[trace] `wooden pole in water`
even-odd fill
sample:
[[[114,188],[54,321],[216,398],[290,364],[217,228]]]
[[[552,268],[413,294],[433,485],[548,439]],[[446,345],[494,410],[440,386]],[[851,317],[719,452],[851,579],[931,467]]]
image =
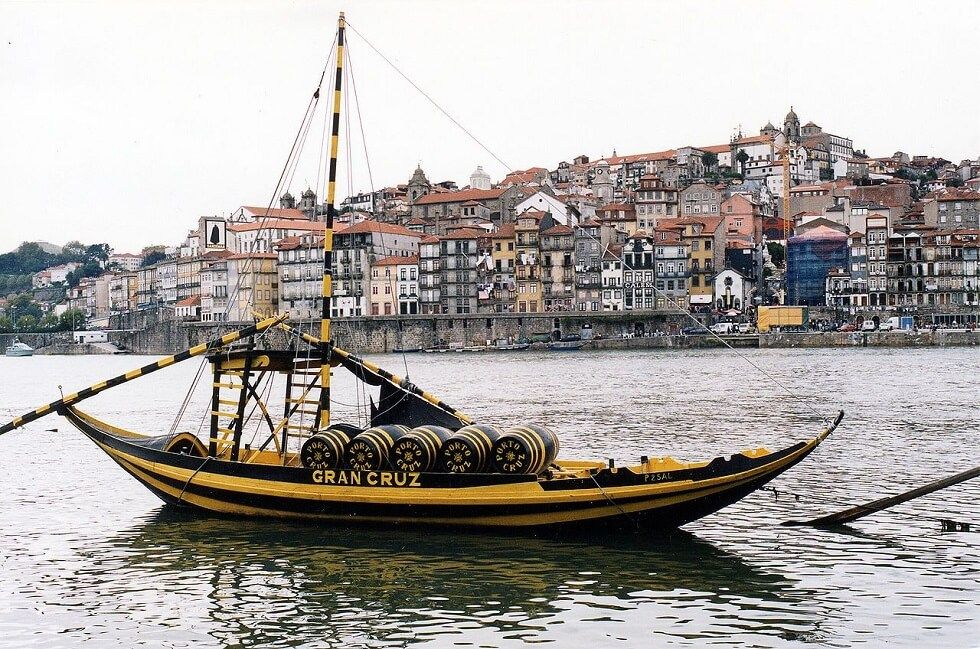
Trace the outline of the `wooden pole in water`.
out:
[[[845,524],[877,512],[968,480],[980,476],[980,466],[958,474],[938,480],[898,495],[884,498],[862,505],[855,506],[837,513],[805,521],[786,521],[782,525],[793,526],[804,526],[825,527]]]
[[[0,427],[0,434],[4,434],[14,429],[88,398],[110,388],[151,373],[187,359],[204,354],[210,350],[216,349],[241,339],[263,331],[281,323],[288,317],[284,314],[262,320],[253,325],[217,338],[123,374],[101,382],[40,407],[33,411],[16,418]]]

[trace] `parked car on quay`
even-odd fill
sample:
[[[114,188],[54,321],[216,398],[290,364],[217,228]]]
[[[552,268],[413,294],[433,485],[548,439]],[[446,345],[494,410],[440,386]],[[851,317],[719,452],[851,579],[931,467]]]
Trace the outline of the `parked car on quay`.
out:
[[[843,332],[852,332],[857,330],[857,328],[854,324],[850,323],[843,323],[838,329],[838,331]]]

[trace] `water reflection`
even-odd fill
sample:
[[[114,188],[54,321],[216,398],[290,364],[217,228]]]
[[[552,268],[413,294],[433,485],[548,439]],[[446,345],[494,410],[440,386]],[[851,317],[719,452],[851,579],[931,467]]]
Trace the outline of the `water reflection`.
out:
[[[111,537],[83,554],[78,584],[95,584],[65,592],[65,605],[86,607],[134,607],[130,614],[165,624],[188,626],[222,644],[233,642],[266,646],[289,646],[314,640],[327,646],[358,644],[407,646],[478,629],[498,639],[535,641],[548,627],[584,618],[597,625],[616,626],[635,616],[640,605],[657,607],[642,616],[657,633],[709,635],[746,633],[793,637],[814,634],[816,621],[799,612],[806,593],[785,576],[755,567],[684,531],[662,538],[598,536],[557,542],[543,538],[361,529],[332,529],[290,524],[203,518],[164,507],[143,522]],[[172,612],[153,608],[169,595],[180,594]]]

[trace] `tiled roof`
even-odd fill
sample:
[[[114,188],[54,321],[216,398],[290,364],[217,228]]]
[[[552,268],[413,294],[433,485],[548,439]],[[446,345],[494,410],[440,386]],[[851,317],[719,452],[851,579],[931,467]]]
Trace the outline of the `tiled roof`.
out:
[[[683,216],[683,217],[659,219],[657,224],[668,228],[700,223],[704,225],[704,229],[710,232],[714,232],[725,220],[723,216]]]
[[[300,210],[292,208],[270,208],[251,206],[242,206],[242,209],[251,213],[260,218],[265,218],[267,214],[269,218],[276,219],[295,219],[308,220],[306,215]]]
[[[848,235],[838,230],[823,225],[819,225],[799,235],[790,238],[790,242],[799,240],[816,239],[837,239],[844,240],[848,239]]]
[[[610,165],[639,162],[658,161],[668,160],[676,156],[676,149],[672,149],[664,151],[620,156],[613,156],[602,159]]]
[[[729,152],[731,148],[731,145],[727,144],[721,145],[714,145],[703,147],[696,147],[701,150],[717,154],[722,153]]]
[[[277,219],[271,219],[252,222],[242,223],[234,223],[228,224],[227,229],[233,232],[242,232],[266,229],[279,229],[301,231],[311,231],[322,232],[325,228],[325,224],[321,222],[315,222],[307,220]]]
[[[416,205],[436,204],[447,203],[459,203],[473,200],[474,201],[491,200],[500,198],[507,190],[506,188],[498,188],[489,190],[471,189],[435,194],[428,194],[419,198],[415,202]]]
[[[417,264],[419,259],[417,255],[405,256],[399,256],[389,256],[377,260],[370,265],[375,266],[386,266],[409,265]]]
[[[276,253],[254,252],[249,253],[236,253],[228,255],[225,259],[236,260],[259,259],[269,259],[273,260],[277,259]]]
[[[196,295],[178,301],[176,304],[176,307],[186,307],[199,306],[201,303],[201,295]]]
[[[967,188],[947,188],[936,193],[935,198],[939,201],[973,201],[980,200],[980,192]]]
[[[549,235],[556,235],[556,236],[573,234],[573,229],[565,225],[558,224],[540,233],[544,236]]]
[[[366,233],[373,233],[388,234],[415,237],[419,237],[420,234],[402,226],[394,224],[372,220],[365,220],[335,231],[339,235],[348,235]]]
[[[449,240],[458,239],[475,239],[480,237],[487,236],[488,232],[481,228],[472,228],[463,227],[452,230],[440,238]]]
[[[515,227],[513,223],[508,223],[503,225],[491,234],[491,238],[498,239],[510,239],[515,237]]]

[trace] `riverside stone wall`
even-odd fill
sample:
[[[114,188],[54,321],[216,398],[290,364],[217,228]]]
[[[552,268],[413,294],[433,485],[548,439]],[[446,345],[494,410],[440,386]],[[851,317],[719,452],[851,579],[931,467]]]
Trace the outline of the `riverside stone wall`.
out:
[[[619,338],[626,334],[644,336],[654,332],[679,333],[682,328],[693,324],[685,314],[652,312],[641,314],[614,313],[592,314],[587,313],[406,316],[359,318],[339,318],[332,321],[332,336],[337,345],[362,353],[385,353],[401,348],[409,350],[443,347],[454,348],[484,346],[497,340],[546,340],[582,332],[583,328],[590,327],[594,335],[604,338]],[[120,347],[136,353],[170,354],[242,327],[250,323],[210,323],[182,322],[169,317],[155,317],[147,312],[138,321],[112,322],[112,328],[122,330],[110,332],[109,339]],[[288,344],[287,336],[281,329],[268,332],[266,339],[270,347],[283,347]],[[319,321],[308,321],[297,324],[304,330],[319,336]]]
[[[16,339],[36,349],[57,344],[70,344],[72,341],[72,334],[69,330],[60,332],[34,333],[6,333],[0,334],[0,348],[5,349],[11,345]]]

